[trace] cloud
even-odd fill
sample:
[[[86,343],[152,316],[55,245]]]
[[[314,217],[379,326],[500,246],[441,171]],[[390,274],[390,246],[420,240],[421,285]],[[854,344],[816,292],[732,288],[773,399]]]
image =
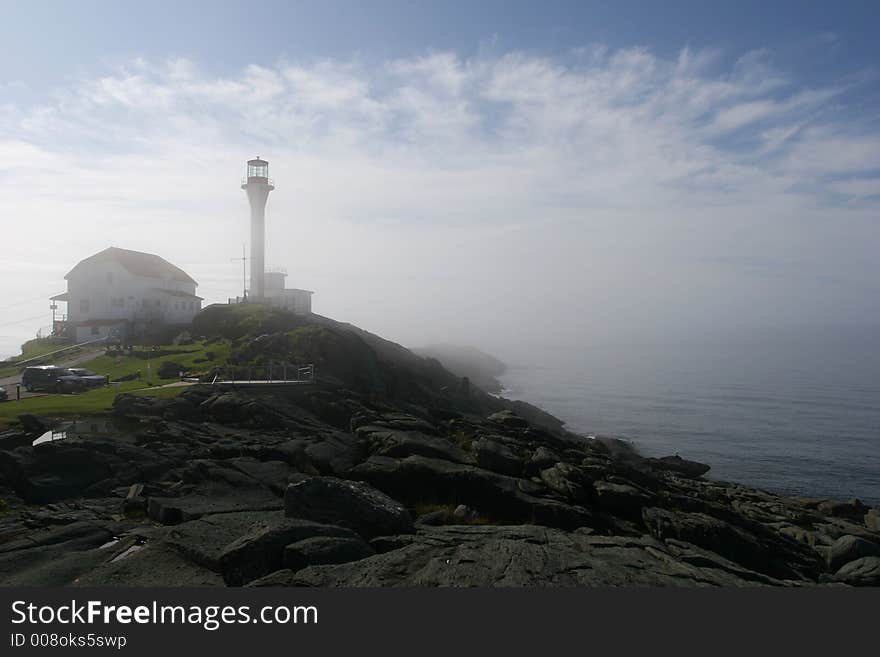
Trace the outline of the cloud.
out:
[[[762,321],[806,316],[802,301],[811,275],[828,278],[826,252],[847,253],[842,281],[880,274],[867,245],[875,244],[880,135],[875,125],[844,113],[852,87],[810,88],[774,67],[769,51],[747,52],[726,69],[717,50],[684,49],[668,60],[644,48],[609,49],[596,44],[559,57],[513,52],[465,57],[453,52],[433,52],[376,64],[361,60],[282,61],[222,75],[207,73],[198,62],[177,58],[161,62],[140,60],[68,83],[41,104],[0,104],[0,183],[4,188],[5,231],[25,262],[55,261],[60,271],[109,244],[157,252],[190,268],[211,301],[238,294],[237,265],[231,261],[247,238],[245,201],[237,183],[247,157],[265,156],[278,183],[269,208],[269,257],[293,271],[291,283],[317,290],[315,307],[413,342],[463,333],[492,334],[528,307],[564,322],[567,311],[577,316],[564,331],[610,331],[639,322],[705,321],[710,311]],[[799,275],[749,294],[734,275],[742,263],[784,260],[798,248]],[[808,311],[860,312],[865,300],[852,291],[837,293]],[[847,224],[859,243],[823,224],[829,216]],[[734,290],[735,305],[719,305],[719,296]],[[669,296],[666,304],[655,301],[651,286]]]

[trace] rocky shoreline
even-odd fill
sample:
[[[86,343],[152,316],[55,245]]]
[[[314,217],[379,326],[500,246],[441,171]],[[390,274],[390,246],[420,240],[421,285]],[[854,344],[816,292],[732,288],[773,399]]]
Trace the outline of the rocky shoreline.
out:
[[[629,444],[609,438],[589,438],[567,432],[557,420],[526,404],[491,397],[431,362],[348,326],[321,320],[332,345],[355,338],[342,366],[325,358],[320,385],[262,394],[197,385],[172,399],[119,395],[105,425],[34,445],[38,433],[50,429],[42,418],[23,417],[20,427],[0,434],[0,584],[7,586],[100,585],[155,586],[880,586],[880,511],[858,502],[786,497],[736,484],[704,479],[708,466],[675,457],[643,459]],[[372,364],[372,375],[347,367],[354,356]]]

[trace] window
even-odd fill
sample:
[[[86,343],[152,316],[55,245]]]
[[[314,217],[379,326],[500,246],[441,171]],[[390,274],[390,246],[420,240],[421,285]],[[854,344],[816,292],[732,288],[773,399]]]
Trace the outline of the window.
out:
[[[80,302],[80,312],[83,313],[89,313],[90,311],[90,300],[88,299],[81,299]]]

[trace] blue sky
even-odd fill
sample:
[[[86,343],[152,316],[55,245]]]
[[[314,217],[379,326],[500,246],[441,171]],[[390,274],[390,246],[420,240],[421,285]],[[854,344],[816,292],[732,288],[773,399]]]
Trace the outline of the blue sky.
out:
[[[64,289],[63,275],[77,261],[111,244],[162,254],[194,275],[207,301],[221,301],[239,292],[238,266],[231,261],[247,238],[247,205],[237,182],[248,156],[266,156],[278,185],[268,204],[269,260],[291,271],[290,284],[316,290],[315,309],[411,344],[448,340],[488,345],[503,335],[511,341],[566,340],[628,335],[643,338],[730,327],[879,322],[880,86],[879,3],[745,2],[460,2],[114,3],[4,2],[0,36],[0,198],[4,249],[0,260],[0,355],[46,325],[46,298]]]
[[[250,63],[270,64],[280,58],[296,59],[347,58],[356,53],[375,60],[405,56],[429,50],[453,50],[465,57],[493,49],[557,54],[592,43],[602,43],[612,47],[646,46],[660,56],[673,56],[683,47],[720,49],[728,60],[753,49],[772,49],[778,65],[817,83],[873,67],[880,58],[880,39],[876,38],[880,7],[877,2],[779,1],[744,0],[733,2],[619,0],[614,2],[497,0],[468,1],[386,0],[341,2],[334,0],[241,3],[157,0],[147,3],[95,1],[63,2],[2,2],[4,19],[0,26],[0,79],[24,81],[37,95],[70,78],[137,57],[154,58],[177,56],[197,60],[210,72],[227,73]]]

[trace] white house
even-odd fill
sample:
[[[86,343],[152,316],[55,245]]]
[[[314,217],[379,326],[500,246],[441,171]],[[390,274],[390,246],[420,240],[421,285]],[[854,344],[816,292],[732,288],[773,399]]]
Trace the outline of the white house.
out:
[[[263,293],[266,301],[270,304],[297,314],[303,315],[311,313],[311,297],[313,292],[308,290],[285,287],[286,270],[278,268],[264,273],[264,286]]]
[[[78,343],[105,337],[116,331],[123,336],[138,335],[158,327],[189,324],[201,308],[202,298],[195,295],[197,282],[182,270],[157,255],[111,247],[79,262],[65,277],[68,287],[67,292],[56,296],[51,300],[66,302],[68,311],[63,327],[66,334]]]
[[[248,292],[248,297],[237,296],[228,300],[229,304],[238,303],[262,303],[277,307],[301,315],[307,315],[311,313],[313,291],[302,289],[285,287],[286,270],[276,267],[264,273],[264,283],[261,297],[257,297],[252,287]]]

